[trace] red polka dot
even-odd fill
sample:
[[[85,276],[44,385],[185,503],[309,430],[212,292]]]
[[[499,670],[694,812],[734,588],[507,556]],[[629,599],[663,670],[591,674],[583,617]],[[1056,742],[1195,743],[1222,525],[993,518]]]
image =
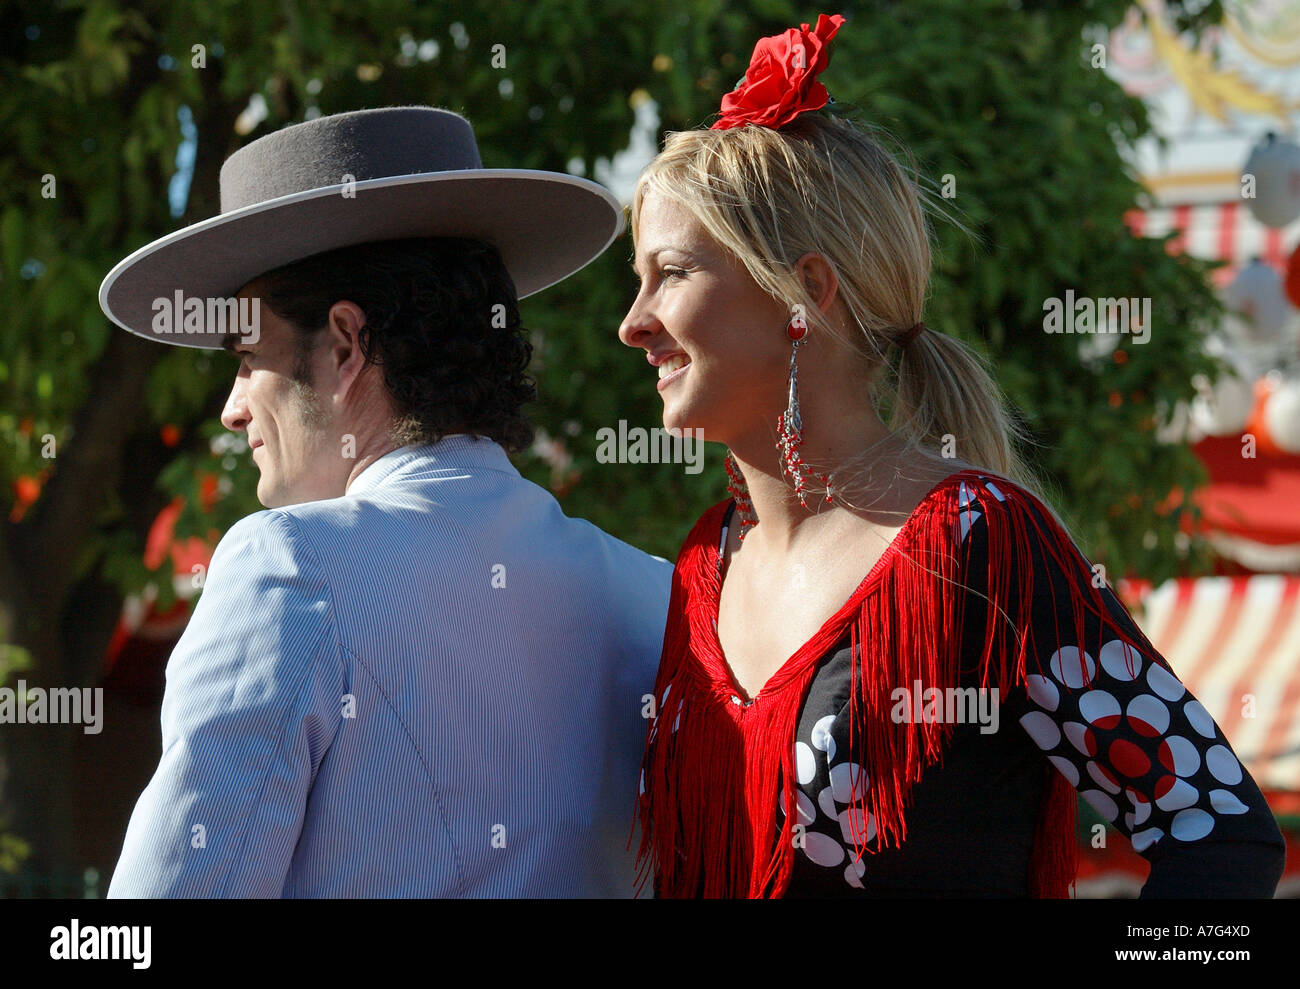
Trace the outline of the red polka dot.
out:
[[[1125,739],[1118,739],[1112,743],[1109,749],[1109,757],[1112,764],[1127,777],[1134,778],[1142,776],[1148,772],[1151,766],[1150,758],[1136,745]]]
[[[1113,729],[1119,726],[1121,719],[1121,715],[1107,715],[1096,719],[1093,723],[1094,727],[1102,729]]]
[[[1153,791],[1156,801],[1162,799],[1177,782],[1177,778],[1171,775],[1167,775],[1160,778],[1157,782]]]
[[[1146,722],[1138,718],[1129,715],[1127,719],[1129,726],[1134,732],[1145,737],[1156,737],[1160,735],[1160,731]]]

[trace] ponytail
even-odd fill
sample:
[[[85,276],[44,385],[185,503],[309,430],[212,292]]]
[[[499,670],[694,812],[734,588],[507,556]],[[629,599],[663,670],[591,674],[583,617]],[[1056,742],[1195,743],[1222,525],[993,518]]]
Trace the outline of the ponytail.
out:
[[[1002,392],[992,376],[985,360],[966,343],[928,327],[904,348],[898,364],[889,427],[894,433],[918,445],[1033,487],[1032,472],[1017,453],[1015,441],[1028,439],[1018,421],[1009,414]]]

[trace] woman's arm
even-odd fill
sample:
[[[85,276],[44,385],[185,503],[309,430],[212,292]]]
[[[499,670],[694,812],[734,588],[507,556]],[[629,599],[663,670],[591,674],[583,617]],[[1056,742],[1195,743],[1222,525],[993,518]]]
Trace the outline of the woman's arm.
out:
[[[1032,512],[1034,524],[1025,525],[1034,574],[1032,603],[1028,610],[1030,649],[1022,698],[1028,702],[1019,723],[1034,743],[1103,818],[1126,836],[1152,866],[1142,897],[1272,897],[1282,874],[1286,850],[1280,831],[1257,785],[1242,765],[1219,727],[1157,654],[1108,586],[1100,592],[1110,619],[1137,648],[1127,644],[1099,616],[1084,609],[1082,643],[1076,634],[1077,587],[1090,585],[1093,572],[1081,555],[1076,566],[1044,550],[1038,526],[1058,527],[1038,509],[1018,506],[1010,510]],[[990,495],[981,490],[972,501],[965,526],[971,540],[969,561],[976,573],[987,558],[987,531],[977,516]]]

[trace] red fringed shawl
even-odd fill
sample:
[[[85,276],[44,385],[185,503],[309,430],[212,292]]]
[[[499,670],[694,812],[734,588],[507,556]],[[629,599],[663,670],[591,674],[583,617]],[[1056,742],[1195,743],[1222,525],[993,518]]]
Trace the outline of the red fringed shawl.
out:
[[[1084,614],[1098,615],[1104,628],[1147,655],[1155,654],[1145,639],[1136,642],[1110,617],[1086,560],[1037,499],[1012,483],[985,472],[964,471],[947,478],[928,493],[850,599],[764,686],[749,704],[742,703],[718,641],[716,622],[721,585],[718,549],[727,501],[707,511],[687,537],[674,572],[663,655],[654,694],[659,708],[648,732],[640,813],[642,882],[653,867],[657,896],[774,897],[783,895],[791,878],[795,846],[778,808],[795,806],[795,739],[799,714],[819,662],[848,634],[852,648],[853,691],[850,698],[850,750],[871,781],[864,794],[852,794],[876,818],[878,847],[897,847],[905,840],[909,792],[927,767],[940,761],[952,724],[893,722],[893,689],[919,681],[927,687],[958,687],[964,607],[984,607],[986,635],[979,661],[981,685],[1006,688],[1024,683],[1027,657],[1043,657],[1033,641],[1029,613],[1035,594],[1054,593],[1045,575],[1035,574],[1030,558],[1031,540],[1071,578],[1069,602],[1053,601],[1055,614],[1074,624],[1074,642],[1084,643]],[[1030,871],[1032,896],[1067,897],[1077,868],[1076,793],[1062,774],[1052,770],[1038,818]],[[961,565],[962,480],[977,499],[988,528],[988,602],[966,592]],[[864,833],[856,854],[869,854]],[[1048,650],[1068,640],[1068,627]]]

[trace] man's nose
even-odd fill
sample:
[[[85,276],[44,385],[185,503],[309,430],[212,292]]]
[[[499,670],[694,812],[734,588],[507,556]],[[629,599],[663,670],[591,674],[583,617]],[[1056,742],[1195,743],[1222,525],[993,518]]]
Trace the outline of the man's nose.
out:
[[[246,429],[249,418],[244,394],[243,381],[241,377],[236,378],[220,417],[222,424],[231,431],[241,431]]]

